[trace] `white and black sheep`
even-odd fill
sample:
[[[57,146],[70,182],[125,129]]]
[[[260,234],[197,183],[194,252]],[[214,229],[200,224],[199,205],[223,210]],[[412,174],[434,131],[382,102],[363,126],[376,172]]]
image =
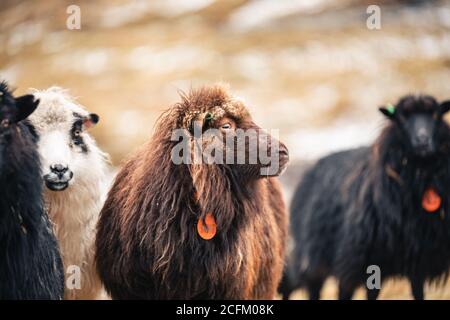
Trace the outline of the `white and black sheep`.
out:
[[[96,115],[87,111],[70,96],[64,89],[53,87],[42,91],[35,90],[31,92],[41,101],[39,106],[30,119],[39,136],[39,150],[41,158],[44,182],[46,186],[44,196],[49,215],[55,224],[55,229],[61,250],[67,277],[72,275],[76,276],[79,269],[81,276],[78,283],[76,278],[66,278],[65,299],[93,299],[101,297],[102,287],[94,265],[94,252],[95,230],[99,214],[106,196],[109,183],[109,160],[108,155],[101,151],[87,131],[95,125],[100,118]]]

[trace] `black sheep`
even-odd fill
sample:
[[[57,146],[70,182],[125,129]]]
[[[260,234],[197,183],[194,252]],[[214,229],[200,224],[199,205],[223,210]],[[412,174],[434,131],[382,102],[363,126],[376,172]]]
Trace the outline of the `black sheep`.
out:
[[[64,289],[64,273],[57,243],[49,220],[44,210],[42,191],[42,182],[39,159],[36,142],[38,138],[31,125],[25,120],[35,109],[39,102],[31,94],[14,98],[6,83],[2,82],[0,86],[0,299],[62,299]]]
[[[371,274],[366,272],[369,265],[377,265],[381,271],[381,281],[394,276],[402,276],[409,279],[414,298],[423,299],[424,282],[444,280],[447,276],[450,265],[450,128],[443,119],[443,115],[450,109],[450,100],[439,104],[432,96],[405,96],[394,106],[379,109],[390,121],[373,146],[335,153],[322,159],[306,173],[295,193],[291,207],[291,231],[295,244],[280,290],[285,298],[296,288],[305,286],[311,299],[318,299],[324,280],[329,276],[335,276],[339,283],[339,299],[350,299],[358,285],[364,285]],[[378,289],[367,289],[368,299],[376,299],[379,293]]]

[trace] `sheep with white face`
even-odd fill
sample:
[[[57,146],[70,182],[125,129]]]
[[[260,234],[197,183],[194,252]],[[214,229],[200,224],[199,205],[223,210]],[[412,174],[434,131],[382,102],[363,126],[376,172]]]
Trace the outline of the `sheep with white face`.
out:
[[[101,283],[96,272],[94,262],[94,246],[96,225],[110,182],[109,156],[99,149],[88,131],[98,123],[100,116],[88,112],[64,90],[56,87],[45,90],[33,90],[32,92],[41,102],[36,111],[30,119],[40,137],[38,145],[41,158],[43,178],[46,187],[44,196],[49,215],[55,225],[55,229],[62,254],[65,270],[80,270],[79,285],[71,286],[66,278],[65,299],[93,299],[100,298],[103,292]],[[71,273],[66,273],[67,278]]]

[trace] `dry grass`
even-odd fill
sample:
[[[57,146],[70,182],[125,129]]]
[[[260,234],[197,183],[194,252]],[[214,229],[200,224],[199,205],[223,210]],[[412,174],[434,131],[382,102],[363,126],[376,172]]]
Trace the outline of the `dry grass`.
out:
[[[412,300],[412,295],[410,291],[409,281],[401,279],[397,279],[395,280],[390,280],[383,284],[379,299],[382,300]],[[440,300],[444,299],[446,300],[450,299],[450,280],[444,285],[439,286],[431,285],[427,285],[425,291],[425,299],[433,300],[434,299]],[[330,278],[325,284],[322,290],[322,299],[329,300],[337,299],[337,282]],[[302,290],[294,291],[289,299],[296,300],[308,299],[306,293]],[[366,294],[364,289],[360,288],[356,292],[354,296],[356,300],[366,299]]]

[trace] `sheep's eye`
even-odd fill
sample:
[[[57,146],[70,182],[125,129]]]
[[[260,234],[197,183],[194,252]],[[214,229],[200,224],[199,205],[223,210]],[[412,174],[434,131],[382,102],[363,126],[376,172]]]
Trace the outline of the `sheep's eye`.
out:
[[[230,123],[226,123],[222,125],[221,128],[225,130],[228,130],[232,128],[231,124]]]
[[[3,119],[0,124],[1,127],[6,129],[7,128],[8,128],[10,124],[10,120],[8,119]]]
[[[77,129],[72,132],[72,138],[73,144],[77,146],[82,145],[83,141],[82,137],[81,136],[81,130],[79,129]]]

